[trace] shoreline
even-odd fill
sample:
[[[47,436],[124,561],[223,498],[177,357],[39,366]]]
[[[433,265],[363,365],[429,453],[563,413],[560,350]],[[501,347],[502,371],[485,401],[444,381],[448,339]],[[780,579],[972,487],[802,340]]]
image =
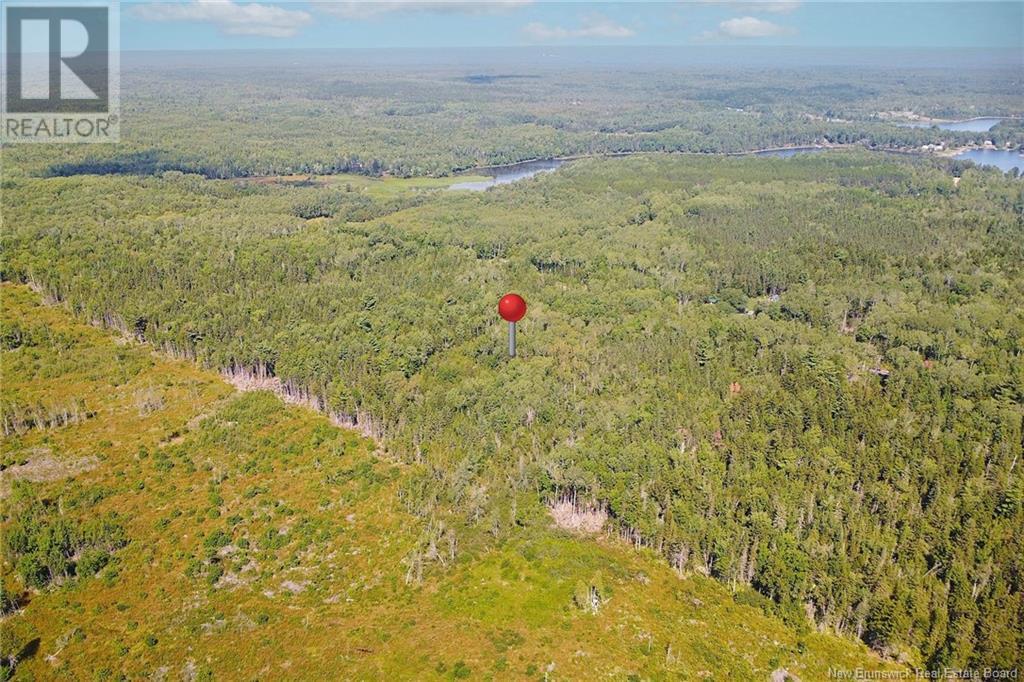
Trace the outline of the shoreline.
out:
[[[1009,152],[1017,151],[1021,156],[1024,165],[1024,147],[1015,149],[981,144],[965,145],[939,150],[912,147],[906,148],[872,147],[856,143],[825,143],[821,144],[782,146],[735,152],[693,152],[657,150],[653,151],[619,152],[571,155],[529,160],[496,166],[482,166],[460,172],[449,177],[466,177],[474,174],[489,177],[494,181],[500,176],[495,171],[529,165],[533,163],[558,162],[555,166],[538,170],[537,173],[554,170],[571,161],[588,158],[605,158],[646,155],[662,155],[666,156],[685,155],[705,157],[716,156],[727,158],[751,157],[759,155],[772,156],[776,153],[789,152],[797,153],[836,150],[847,150],[862,149],[868,152],[891,154],[924,158],[953,159],[968,152],[982,150]],[[448,189],[482,189],[480,188],[458,188],[454,182]],[[504,183],[493,182],[491,186]]]
[[[961,154],[973,151],[979,151],[1018,152],[1018,154],[1024,155],[1024,148],[1001,147],[993,145],[964,145],[931,152],[933,155],[944,158],[953,158]]]
[[[513,168],[533,163],[554,162],[566,163],[577,160],[599,158],[612,158],[648,155],[716,157],[741,157],[775,152],[828,150],[833,149],[862,149],[869,151],[908,154],[925,156],[929,154],[914,148],[873,148],[855,143],[826,143],[822,144],[805,144],[786,146],[781,146],[739,151],[705,152],[670,150],[628,151],[566,155],[530,159],[498,165],[478,166],[453,172],[450,177],[456,177],[474,175],[488,175],[487,171],[493,171]]]
[[[940,119],[917,115],[912,116],[894,117],[881,117],[877,119],[880,122],[897,124],[920,123],[934,125],[957,123],[966,123],[979,120],[991,119],[1004,120],[1024,120],[1024,116],[1006,115],[982,115],[961,119]]]

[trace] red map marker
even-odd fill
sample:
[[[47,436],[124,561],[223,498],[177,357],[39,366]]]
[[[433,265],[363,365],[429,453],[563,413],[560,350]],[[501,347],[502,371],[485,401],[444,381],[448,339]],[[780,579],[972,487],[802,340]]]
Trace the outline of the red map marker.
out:
[[[509,353],[510,357],[516,357],[516,323],[524,317],[526,313],[527,307],[525,300],[519,295],[512,293],[508,293],[499,300],[498,307],[499,315],[504,319],[509,322]]]

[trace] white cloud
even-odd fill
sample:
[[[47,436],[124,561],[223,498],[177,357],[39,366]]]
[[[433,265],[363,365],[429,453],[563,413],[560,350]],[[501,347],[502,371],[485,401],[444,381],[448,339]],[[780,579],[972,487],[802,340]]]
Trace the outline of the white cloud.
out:
[[[725,36],[736,38],[754,38],[778,36],[791,34],[793,30],[787,27],[781,26],[772,22],[749,16],[725,20],[719,24],[719,29]]]
[[[722,21],[715,31],[706,31],[698,37],[705,40],[722,39],[751,39],[794,35],[797,31],[790,27],[782,26],[769,21],[748,16]]]
[[[308,12],[259,3],[237,3],[232,0],[193,0],[185,2],[166,2],[135,5],[131,10],[135,16],[147,21],[168,22],[178,21],[211,23],[217,26],[224,34],[260,36],[278,38],[287,38],[296,35],[299,29],[311,23],[312,17]]]
[[[606,17],[594,15],[583,19],[579,28],[567,28],[560,26],[552,26],[539,22],[532,22],[523,27],[524,34],[530,39],[536,41],[551,41],[575,38],[599,38],[622,39],[634,36],[636,32],[632,29],[614,22]]]
[[[434,13],[491,14],[504,12],[532,4],[535,0],[352,0],[344,0],[313,5],[318,9],[329,14],[348,19],[365,19],[391,13],[430,12]]]
[[[698,0],[699,4],[726,6],[738,12],[784,14],[789,14],[801,6],[801,0]]]

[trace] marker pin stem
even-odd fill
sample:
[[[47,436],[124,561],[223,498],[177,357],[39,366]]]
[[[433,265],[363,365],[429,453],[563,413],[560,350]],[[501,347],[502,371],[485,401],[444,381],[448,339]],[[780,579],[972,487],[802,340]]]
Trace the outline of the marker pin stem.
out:
[[[499,316],[509,323],[509,357],[516,357],[516,323],[525,316],[527,307],[524,299],[517,294],[509,293],[502,297],[498,305]]]

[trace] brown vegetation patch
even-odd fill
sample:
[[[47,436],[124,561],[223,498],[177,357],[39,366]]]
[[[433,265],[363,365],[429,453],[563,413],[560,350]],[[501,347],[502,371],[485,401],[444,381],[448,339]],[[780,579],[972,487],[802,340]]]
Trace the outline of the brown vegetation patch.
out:
[[[33,457],[23,464],[18,464],[10,467],[0,473],[0,498],[6,497],[10,492],[14,480],[24,480],[32,482],[46,482],[59,480],[72,477],[95,468],[100,463],[96,457],[90,456],[62,461],[57,459],[48,450],[43,453]]]

